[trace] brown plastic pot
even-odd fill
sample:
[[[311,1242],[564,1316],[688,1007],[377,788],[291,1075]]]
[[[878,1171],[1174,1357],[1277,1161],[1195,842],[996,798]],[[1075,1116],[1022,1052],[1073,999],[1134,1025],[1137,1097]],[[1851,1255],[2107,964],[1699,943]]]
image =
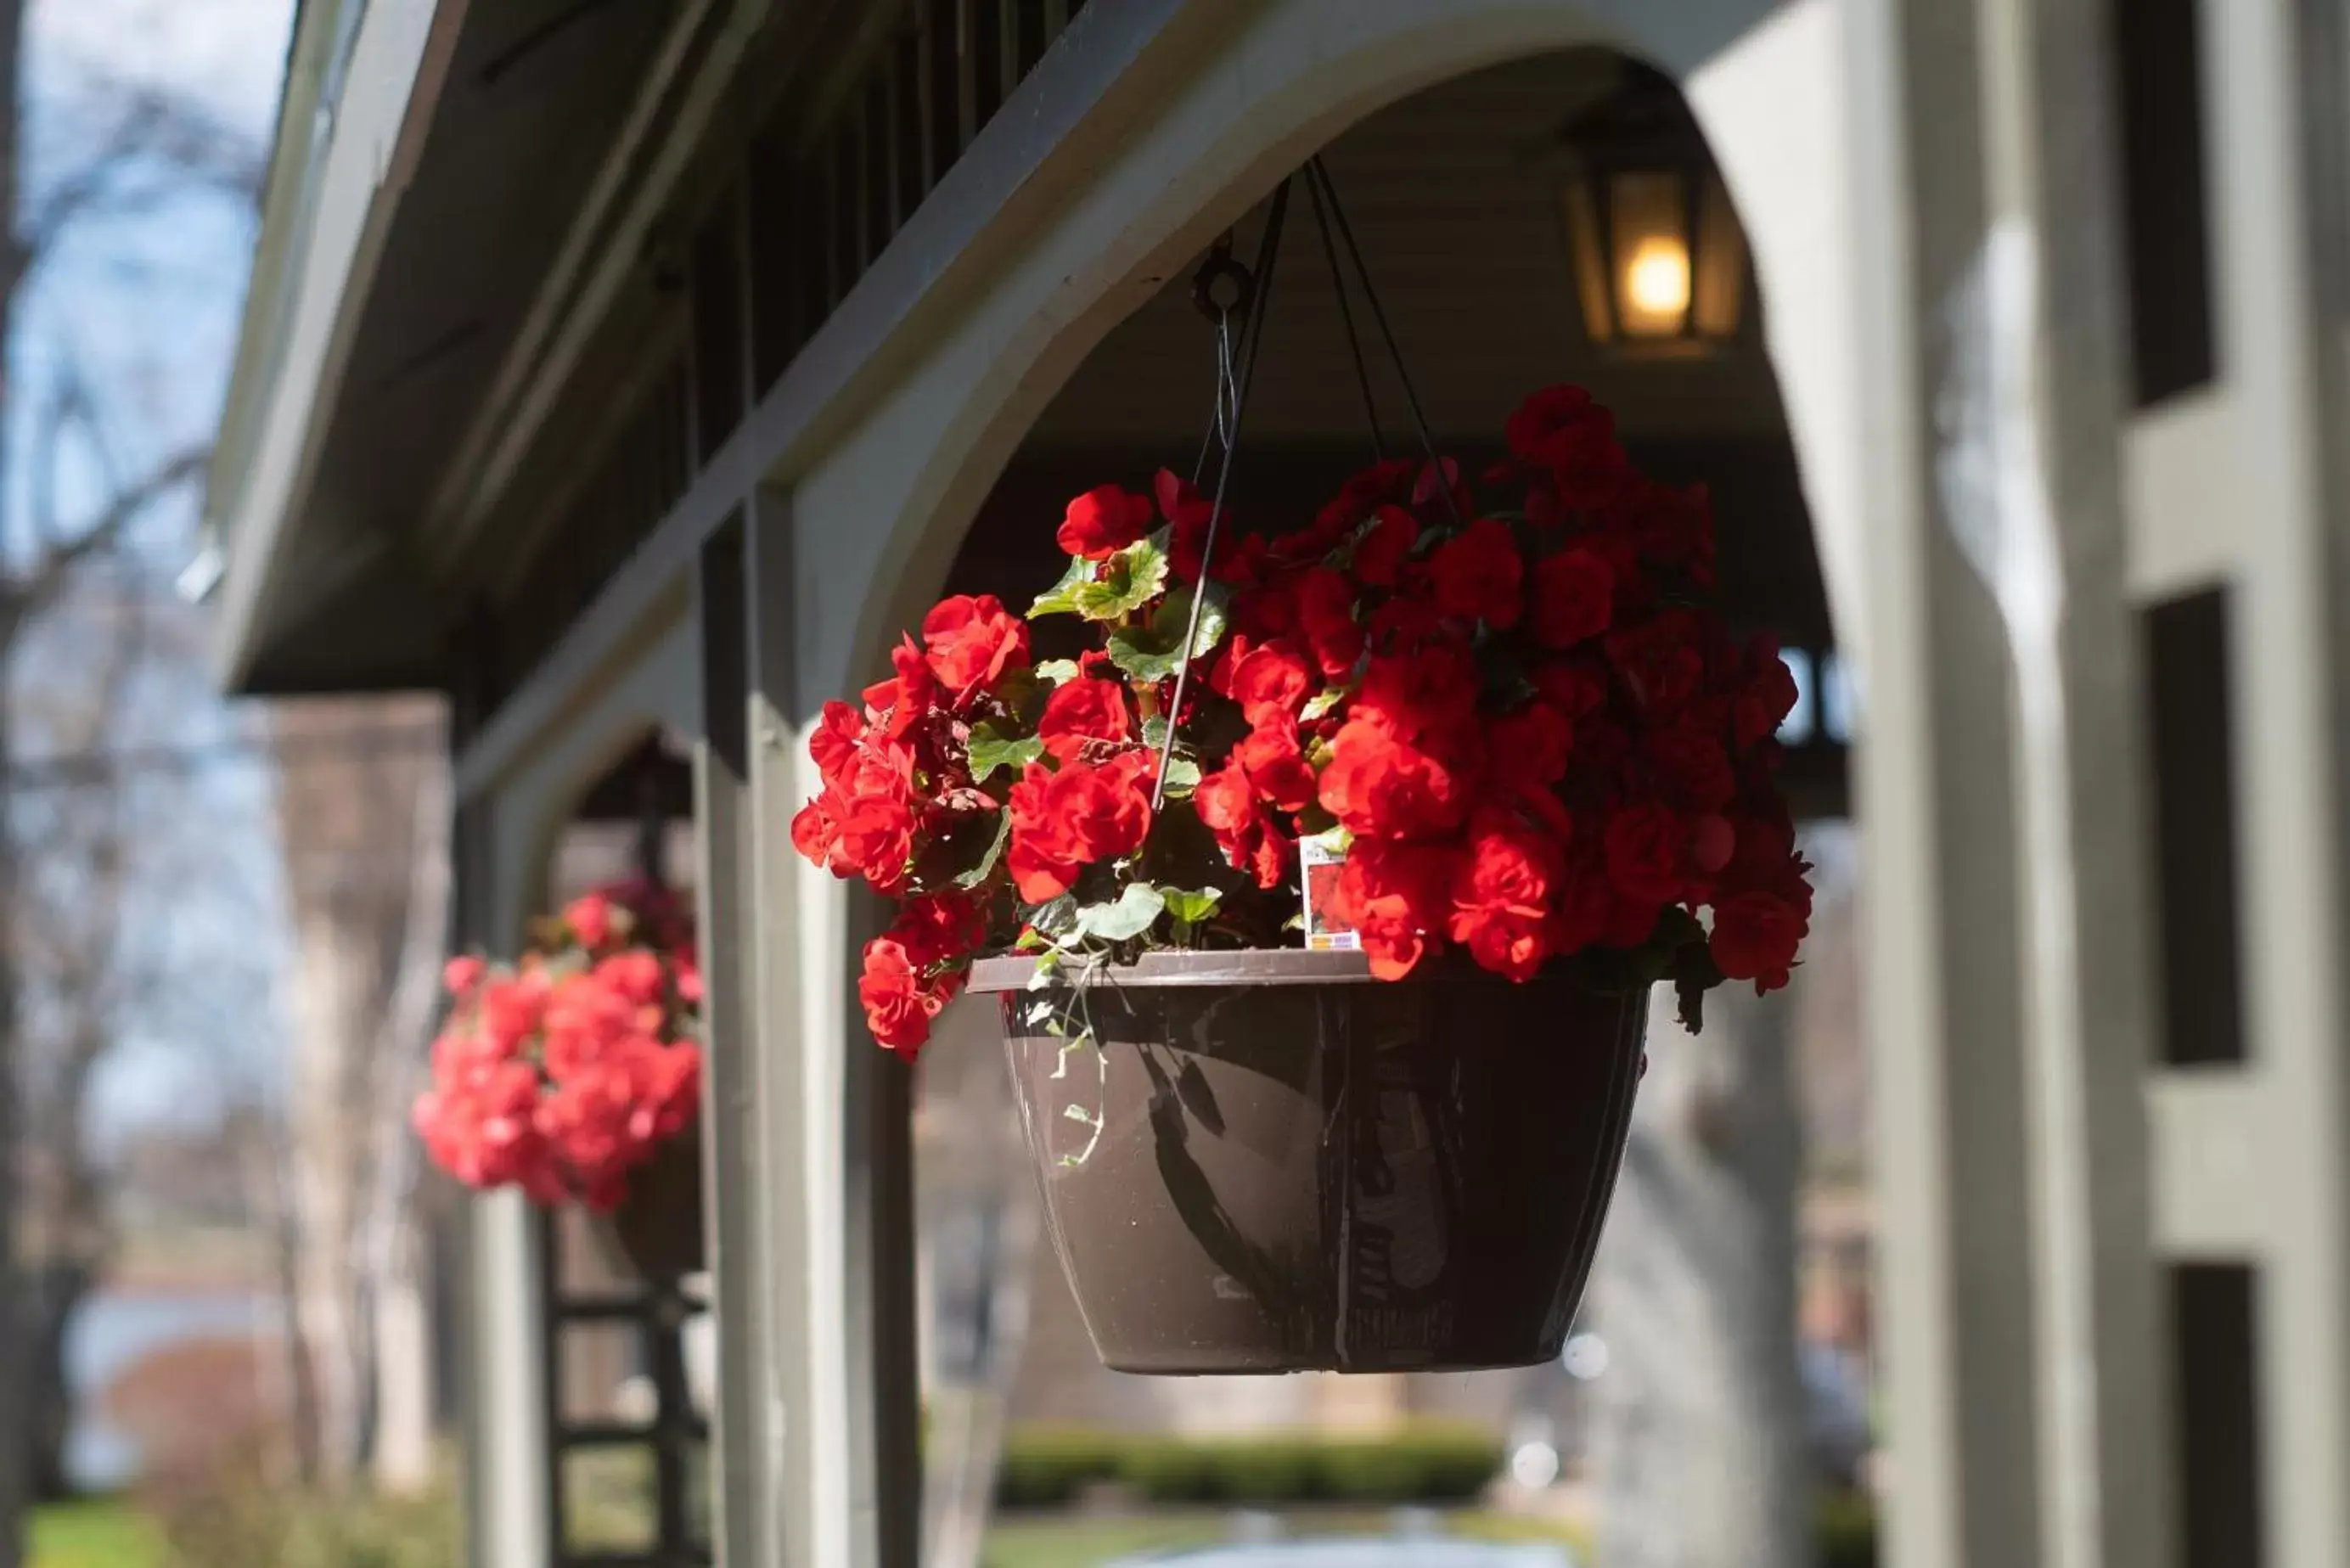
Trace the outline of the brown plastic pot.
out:
[[[1149,954],[1134,965],[1106,969],[1080,992],[1063,981],[1032,991],[1033,961],[994,958],[975,965],[972,990],[997,994],[1007,1050],[1054,1242],[1101,1360],[1115,1370],[1156,1374],[1438,1370],[1534,1366],[1556,1357],[1578,1304],[1620,1164],[1641,1060],[1646,997],[1596,994],[1561,973],[1517,985],[1472,967],[1444,967],[1393,983],[1372,979],[1360,954],[1290,951]],[[1099,1054],[1053,1031],[1056,1020],[1100,1043]]]
[[[629,1173],[628,1194],[619,1207],[601,1218],[600,1227],[614,1250],[646,1281],[666,1280],[699,1272],[704,1267],[702,1153],[698,1124],[658,1145],[650,1159]]]

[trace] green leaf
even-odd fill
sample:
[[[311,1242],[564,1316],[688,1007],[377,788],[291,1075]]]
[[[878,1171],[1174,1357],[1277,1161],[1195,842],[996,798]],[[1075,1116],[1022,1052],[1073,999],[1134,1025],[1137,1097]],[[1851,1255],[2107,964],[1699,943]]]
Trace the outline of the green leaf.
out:
[[[1309,700],[1301,711],[1301,722],[1312,722],[1326,715],[1348,694],[1343,688],[1327,688]]]
[[[1189,590],[1169,595],[1144,627],[1113,631],[1106,640],[1111,660],[1124,672],[1137,680],[1153,681],[1172,678],[1181,664],[1184,633],[1191,621],[1192,595]],[[1191,641],[1191,658],[1201,659],[1221,643],[1228,626],[1227,590],[1212,583],[1201,603],[1197,630]]]
[[[999,734],[989,722],[983,722],[972,728],[968,747],[969,762],[974,782],[983,782],[999,768],[1009,767],[1017,771],[1043,755],[1044,743],[1040,737],[1011,737]]]
[[[1179,798],[1195,790],[1201,778],[1201,771],[1197,762],[1180,754],[1169,756],[1166,770],[1166,794]],[[1143,722],[1141,735],[1144,746],[1154,754],[1165,754],[1170,725],[1164,716],[1154,716]]]
[[[1065,893],[1034,908],[1028,915],[1026,923],[1040,934],[1057,942],[1076,933],[1078,907],[1073,896]]]
[[[1091,582],[1095,564],[1081,557],[1073,557],[1062,578],[1047,592],[1038,597],[1027,612],[1027,618],[1033,619],[1045,615],[1058,613],[1076,613],[1079,607],[1076,596],[1078,590]]]
[[[1676,988],[1679,1019],[1684,1028],[1693,1034],[1702,1030],[1703,1002],[1706,992],[1725,981],[1708,949],[1701,945],[1684,946],[1676,953],[1668,971]]]
[[[1211,916],[1221,902],[1222,889],[1211,888],[1196,890],[1166,888],[1159,889],[1169,912],[1176,920],[1194,926]]]
[[[974,888],[984,882],[992,875],[1008,843],[1010,828],[1010,812],[998,813],[998,825],[990,843],[976,864],[953,878],[953,886],[962,888]]]
[[[1111,942],[1129,940],[1148,930],[1167,907],[1161,892],[1148,882],[1128,883],[1117,900],[1087,906],[1076,912],[1076,933]]]
[[[1122,619],[1157,597],[1164,586],[1169,568],[1165,554],[1147,539],[1118,551],[1102,563],[1095,580],[1079,583],[1067,592],[1073,608],[1090,620],[1104,621]]]
[[[1070,659],[1049,659],[1037,663],[1034,668],[1034,673],[1041,680],[1057,687],[1079,677],[1081,670],[1076,661]]]
[[[1309,846],[1343,860],[1351,848],[1352,836],[1351,831],[1342,826],[1334,826],[1318,831],[1301,834],[1300,846]]]
[[[1691,948],[1702,955],[1708,948],[1708,932],[1698,918],[1682,906],[1671,905],[1662,910],[1649,940],[1651,944],[1676,954]]]
[[[1522,663],[1504,648],[1489,643],[1480,648],[1480,661],[1484,670],[1484,688],[1481,706],[1491,711],[1510,711],[1538,694]]]

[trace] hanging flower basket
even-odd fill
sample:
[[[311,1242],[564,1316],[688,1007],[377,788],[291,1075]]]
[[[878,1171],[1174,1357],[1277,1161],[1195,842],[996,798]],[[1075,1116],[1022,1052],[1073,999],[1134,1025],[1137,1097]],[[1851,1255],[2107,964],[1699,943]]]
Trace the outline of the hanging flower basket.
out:
[[[1201,296],[1219,319],[1222,456],[1211,494],[1163,470],[1146,496],[1107,485],[1071,501],[1057,535],[1070,564],[1022,618],[988,595],[948,597],[892,655],[894,677],[824,710],[809,744],[824,786],[792,825],[803,855],[893,899],[897,919],[866,947],[859,997],[877,1041],[910,1057],[944,1005],[969,985],[996,994],[1060,1252],[1105,1361],[1144,1372],[1520,1365],[1551,1355],[1574,1311],[1620,1156],[1649,986],[1670,981],[1693,1027],[1706,990],[1730,980],[1783,986],[1808,924],[1811,893],[1773,770],[1795,685],[1770,640],[1733,639],[1714,607],[1712,524],[1705,493],[1665,488],[1634,471],[1606,410],[1575,387],[1536,392],[1507,421],[1506,456],[1474,483],[1432,446],[1357,473],[1310,520],[1243,532],[1223,504],[1287,186],[1253,277],[1221,252],[1201,273]],[[1256,307],[1242,350],[1232,347],[1233,271]]]
[[[702,1152],[698,1125],[690,1125],[685,1130],[657,1144],[649,1158],[629,1174],[626,1193],[609,1211],[597,1216],[602,1237],[639,1276],[647,1280],[672,1279],[701,1272],[705,1266]]]
[[[693,1132],[700,1086],[699,1017],[702,990],[690,919],[672,893],[640,880],[590,892],[540,926],[534,944],[515,965],[493,967],[470,955],[451,961],[443,979],[453,1006],[432,1053],[432,1083],[413,1108],[413,1123],[435,1162],[464,1184],[482,1189],[515,1185],[543,1205],[581,1203],[600,1218],[610,1240],[650,1279],[691,1272],[702,1264],[700,1141]]]
[[[1034,960],[981,960],[972,989],[997,993],[1026,1134],[1039,1163],[1051,1235],[1101,1360],[1115,1370],[1143,1373],[1387,1372],[1534,1366],[1559,1354],[1590,1265],[1622,1153],[1640,1065],[1641,999],[1591,992],[1557,969],[1516,985],[1470,964],[1436,964],[1397,983],[1377,981],[1359,953],[1150,953],[1078,998],[1066,983],[1033,989]],[[1080,1006],[1090,1014],[1091,1042],[1079,1061],[1057,1023]]]

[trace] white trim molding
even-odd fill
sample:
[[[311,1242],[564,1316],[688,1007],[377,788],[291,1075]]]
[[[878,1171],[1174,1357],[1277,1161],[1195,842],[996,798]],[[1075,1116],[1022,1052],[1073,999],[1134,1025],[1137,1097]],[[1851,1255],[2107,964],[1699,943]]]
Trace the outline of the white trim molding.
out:
[[[234,473],[234,492],[210,497],[211,520],[220,528],[228,560],[221,599],[218,665],[224,685],[237,688],[250,670],[259,618],[284,555],[280,543],[305,500],[340,378],[390,223],[430,127],[468,0],[369,0],[336,98],[317,107],[332,123],[321,151],[315,207],[269,214],[281,230],[270,241],[298,259],[286,278],[256,277],[261,293],[248,300],[237,378],[229,389],[224,429],[251,431],[251,451],[227,452],[214,477]],[[267,336],[256,350],[250,340],[256,331]]]

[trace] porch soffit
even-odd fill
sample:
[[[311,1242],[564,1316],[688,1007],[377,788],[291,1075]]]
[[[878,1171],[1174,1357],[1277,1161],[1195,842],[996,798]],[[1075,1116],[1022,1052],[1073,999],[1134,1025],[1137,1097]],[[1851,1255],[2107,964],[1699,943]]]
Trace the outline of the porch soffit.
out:
[[[1078,132],[1140,111],[1151,92],[1179,77],[1184,66],[1212,49],[1230,0],[1098,0],[1086,8],[901,225],[714,452],[701,462],[687,491],[637,549],[625,570],[602,587],[537,661],[524,684],[503,701],[458,763],[460,793],[475,794],[514,767],[577,698],[577,688],[609,667],[612,646],[632,636],[689,572],[701,541],[751,496],[788,452],[804,448],[820,429],[849,417],[852,396],[870,396],[910,348],[909,329],[920,315],[938,316],[951,281],[969,288],[983,267],[1001,260],[1040,219],[1039,202],[1066,193],[1065,187],[1045,192],[1037,174],[1051,160],[1077,161],[1093,155]]]
[[[285,298],[258,292],[246,306],[248,344],[283,310],[287,347],[276,362],[241,362],[228,420],[254,426],[253,453],[228,452],[213,496],[230,560],[221,659],[229,683],[245,691],[332,690],[440,682],[441,584],[411,548],[411,525],[520,322],[615,133],[613,105],[629,100],[671,16],[688,2],[578,5],[575,0],[375,0],[365,11],[323,161],[307,175],[319,189],[314,209],[273,210],[262,246],[306,249],[316,264],[340,248],[348,266],[307,265],[282,283]],[[391,36],[401,20],[432,29],[431,45]]]
[[[246,670],[250,627],[272,587],[289,508],[316,461],[319,428],[311,410],[341,376],[359,302],[374,275],[386,227],[421,144],[466,0],[380,0],[362,8],[355,0],[314,0],[297,12],[249,293],[208,485],[204,516],[228,553],[220,662],[229,685],[239,686]]]

